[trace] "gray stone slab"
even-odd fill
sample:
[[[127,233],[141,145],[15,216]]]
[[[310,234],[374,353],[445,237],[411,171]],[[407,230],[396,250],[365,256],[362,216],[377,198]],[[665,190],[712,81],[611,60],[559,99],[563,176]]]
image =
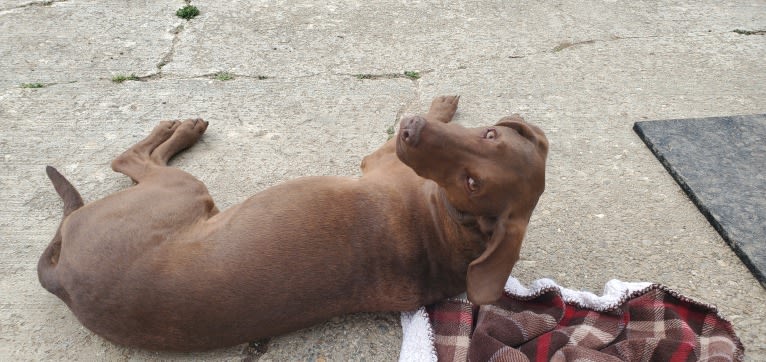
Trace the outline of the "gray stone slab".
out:
[[[764,287],[766,287],[766,115],[713,117],[709,118],[636,122],[634,129],[700,210],[747,266]]]

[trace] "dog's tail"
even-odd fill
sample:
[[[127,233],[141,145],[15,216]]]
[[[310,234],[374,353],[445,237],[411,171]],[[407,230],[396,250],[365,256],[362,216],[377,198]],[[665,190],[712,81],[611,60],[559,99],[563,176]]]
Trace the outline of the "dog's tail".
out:
[[[71,183],[52,166],[46,166],[46,172],[55,189],[62,199],[64,204],[63,218],[67,217],[72,212],[83,206],[83,202],[79,193]]]
[[[59,283],[55,268],[58,262],[62,244],[61,222],[53,239],[41,256],[38,265],[38,277],[41,284],[45,289],[54,294],[66,302],[69,303],[69,296]],[[47,165],[46,172],[54,187],[64,203],[62,222],[69,214],[83,206],[83,201],[79,193],[71,183],[53,167]]]

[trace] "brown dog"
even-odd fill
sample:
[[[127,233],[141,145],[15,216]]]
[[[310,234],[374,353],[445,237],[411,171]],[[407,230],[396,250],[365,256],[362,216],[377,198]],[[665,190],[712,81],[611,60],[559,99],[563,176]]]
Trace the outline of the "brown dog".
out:
[[[406,311],[467,291],[469,300],[479,304],[496,302],[518,256],[528,220],[544,188],[544,170],[548,144],[543,132],[514,115],[500,120],[495,126],[469,129],[449,123],[457,109],[458,97],[437,97],[426,115],[402,120],[398,136],[362,161],[362,178],[306,177],[274,186],[219,214],[204,184],[186,172],[166,165],[172,156],[195,143],[207,128],[207,122],[196,120],[161,122],[150,135],[111,162],[113,170],[130,176],[138,185],[85,205],[74,187],[51,166],[46,171],[64,202],[64,217],[55,237],[38,262],[40,284],[63,300],[86,327],[114,343],[150,349],[177,350],[201,350],[238,344],[303,328],[341,314],[364,311]]]

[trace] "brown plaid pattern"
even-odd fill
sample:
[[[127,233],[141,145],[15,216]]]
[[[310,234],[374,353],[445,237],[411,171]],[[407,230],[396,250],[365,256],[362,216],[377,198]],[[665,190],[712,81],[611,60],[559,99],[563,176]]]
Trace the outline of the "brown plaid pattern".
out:
[[[478,308],[465,301],[450,300],[426,307],[433,328],[435,348],[440,361],[694,361],[743,361],[744,349],[728,321],[720,317],[714,307],[695,302],[659,285],[653,285],[645,289],[627,296],[618,303],[603,310],[595,310],[565,302],[557,288],[542,289],[532,296],[525,297],[506,295],[496,304]]]

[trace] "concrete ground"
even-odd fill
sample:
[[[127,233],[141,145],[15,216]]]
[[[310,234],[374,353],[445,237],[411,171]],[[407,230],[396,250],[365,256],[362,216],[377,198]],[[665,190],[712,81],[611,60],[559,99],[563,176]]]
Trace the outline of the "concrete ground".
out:
[[[766,360],[766,293],[630,128],[634,121],[758,113],[766,111],[766,2],[762,0],[728,1],[578,1],[522,2],[500,1],[192,1],[202,13],[188,22],[174,15],[185,1],[0,0],[0,360],[240,359],[258,357],[262,360],[394,360],[398,355],[401,333],[397,314],[366,314],[337,318],[316,327],[273,339],[264,354],[246,345],[199,354],[171,354],[129,349],[111,344],[85,330],[59,300],[38,286],[35,264],[59,223],[62,204],[44,174],[44,165],[55,165],[77,186],[87,202],[131,185],[129,179],[108,169],[110,159],[141,138],[160,120],[201,116],[212,124],[201,142],[174,162],[206,183],[221,209],[275,183],[303,175],[357,175],[361,158],[384,142],[402,114],[424,111],[434,95],[462,94],[458,123],[471,126],[485,125],[516,111],[545,130],[551,142],[546,191],[536,211],[514,275],[526,282],[547,276],[568,287],[599,292],[608,279],[659,282],[697,300],[717,305],[722,315],[732,321],[750,360]],[[112,77],[133,74],[139,79],[115,84]],[[233,80],[214,79],[218,72],[228,72]],[[420,78],[403,76],[403,71],[418,71]]]

